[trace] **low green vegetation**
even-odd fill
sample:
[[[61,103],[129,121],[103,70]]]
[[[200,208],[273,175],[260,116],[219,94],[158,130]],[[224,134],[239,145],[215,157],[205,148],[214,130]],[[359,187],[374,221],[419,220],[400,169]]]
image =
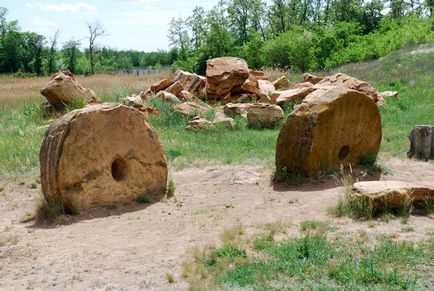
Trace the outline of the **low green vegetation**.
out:
[[[260,236],[254,237],[242,236],[235,240],[220,247],[208,246],[194,250],[192,258],[183,264],[183,275],[190,284],[191,290],[225,289],[232,288],[238,289],[242,288],[258,290],[286,290],[290,289],[325,290],[429,290],[432,286],[432,277],[434,262],[434,237],[418,243],[398,242],[382,237],[375,238],[364,236],[338,234],[332,235],[325,232],[312,231],[297,237],[292,237],[283,241],[265,240]]]

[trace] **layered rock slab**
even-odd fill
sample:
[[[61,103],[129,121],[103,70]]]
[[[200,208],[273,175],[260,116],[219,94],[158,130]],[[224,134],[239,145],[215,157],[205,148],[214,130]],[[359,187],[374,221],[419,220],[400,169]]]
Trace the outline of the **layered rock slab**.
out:
[[[148,196],[152,201],[156,201],[165,195],[168,175],[167,162],[156,131],[147,121],[146,115],[135,109],[122,105],[109,105],[96,105],[70,112],[51,125],[46,133],[40,153],[41,181],[43,194],[49,205],[60,207],[68,211],[80,211],[100,206],[104,206],[131,201],[142,195]]]

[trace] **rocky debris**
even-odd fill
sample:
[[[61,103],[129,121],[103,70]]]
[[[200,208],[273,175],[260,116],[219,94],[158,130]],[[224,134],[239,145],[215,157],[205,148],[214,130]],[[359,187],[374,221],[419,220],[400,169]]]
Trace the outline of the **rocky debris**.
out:
[[[314,85],[315,84],[316,84],[323,80],[323,77],[319,77],[314,75],[308,74],[310,73],[306,73],[302,75],[302,78],[304,82],[308,82]]]
[[[279,121],[283,118],[283,110],[279,106],[270,104],[257,103],[252,105],[248,107],[247,111],[247,115],[248,125],[251,127],[272,127],[276,126]]]
[[[271,97],[272,103],[276,104],[281,105],[291,102],[292,103],[297,103],[302,101],[306,96],[315,91],[315,89],[311,87],[301,87],[303,88],[288,89],[290,90],[280,91],[276,91],[271,94]]]
[[[313,86],[314,85],[310,82],[304,82],[302,83],[301,83],[293,85],[292,89],[293,88],[309,88]]]
[[[171,86],[175,81],[173,77],[171,77],[162,80],[152,85],[151,86],[148,91],[150,91],[154,93],[154,94],[160,92],[158,91],[164,90]]]
[[[267,95],[276,90],[275,86],[270,81],[266,80],[258,80],[257,82],[259,90]]]
[[[45,136],[40,153],[40,164],[42,191],[49,205],[56,206],[71,212],[81,211],[100,206],[108,206],[118,203],[130,202],[143,195],[147,196],[153,201],[157,201],[165,195],[168,172],[166,159],[156,131],[147,121],[146,115],[137,110],[123,105],[106,104],[92,106],[70,112],[63,116],[50,126]]]
[[[82,98],[88,103],[97,103],[98,99],[95,93],[89,88],[85,88],[78,83],[72,73],[67,71],[55,73],[49,82],[40,92],[47,100],[56,110],[60,110],[64,109],[65,105],[71,104],[80,98]]]
[[[254,105],[253,103],[228,103],[223,106],[223,110],[226,115],[232,117],[234,117],[238,115],[245,117],[247,117],[247,112],[250,107]]]
[[[289,115],[278,137],[276,149],[276,165],[277,171],[295,174],[308,174],[333,167],[337,168],[341,165],[357,165],[364,158],[376,158],[379,150],[382,136],[380,113],[375,103],[367,96],[357,91],[341,87],[325,90],[310,100],[299,105]]]
[[[411,144],[410,150],[407,155],[411,158],[414,157],[421,159],[426,160],[434,158],[434,125],[416,125],[410,133],[409,137]]]
[[[157,93],[156,98],[170,103],[183,103],[173,94],[165,91],[161,91]]]
[[[353,195],[366,198],[371,199],[374,210],[386,207],[391,208],[399,208],[407,205],[408,206],[412,204],[423,203],[427,201],[434,201],[434,187],[429,187],[407,182],[397,181],[367,181],[363,182],[358,182],[353,185]]]
[[[182,90],[179,94],[179,99],[181,99],[183,101],[191,101],[195,99],[195,96],[188,91],[186,90]]]
[[[269,103],[271,100],[266,93],[259,88],[259,81],[254,81],[246,80],[241,86],[241,90],[244,92],[250,93],[259,97],[261,102],[265,102]],[[257,98],[252,97],[254,96],[251,97],[255,99]]]
[[[175,80],[179,82],[182,86],[184,90],[189,92],[190,93],[195,96],[199,96],[205,95],[206,77],[201,76],[180,70],[178,70],[175,74]],[[175,95],[179,97],[176,93]]]
[[[371,87],[367,82],[359,80],[353,77],[347,75],[343,73],[338,73],[331,76],[326,77],[315,85],[317,89],[324,86],[335,86],[347,88],[355,90],[363,93],[368,96],[376,103],[379,101],[378,93],[375,88]]]
[[[135,108],[136,109],[140,111],[145,113],[156,114],[156,109],[153,108],[145,105],[143,102],[142,98],[139,97],[141,96],[127,96],[124,101],[124,105]]]
[[[283,76],[273,82],[273,84],[276,90],[280,90],[287,89],[290,87],[290,83],[285,76]]]
[[[165,91],[174,95],[177,97],[178,97],[183,90],[184,90],[184,88],[179,81],[176,81],[169,87],[165,89]]]
[[[398,99],[399,93],[398,91],[384,91],[379,93],[379,97],[384,99],[387,98],[393,98]]]
[[[261,80],[269,81],[269,79],[265,72],[261,71],[254,70],[250,70],[250,74],[248,79],[252,81],[256,81]]]
[[[189,102],[183,102],[185,103],[177,104],[172,106],[173,110],[187,116],[195,116],[206,113],[212,109],[212,107],[205,103]]]
[[[218,113],[213,121],[211,121],[205,118],[198,116],[194,117],[193,119],[189,121],[186,127],[187,130],[215,130],[217,125],[218,126],[223,126],[229,129],[234,130],[236,127],[235,123],[233,119],[225,116],[222,113],[220,116]]]
[[[207,63],[206,76],[207,80],[206,89],[208,99],[220,100],[222,99],[231,93],[232,89],[243,84],[248,78],[250,74],[247,64],[243,59],[232,57],[224,57],[208,60]]]

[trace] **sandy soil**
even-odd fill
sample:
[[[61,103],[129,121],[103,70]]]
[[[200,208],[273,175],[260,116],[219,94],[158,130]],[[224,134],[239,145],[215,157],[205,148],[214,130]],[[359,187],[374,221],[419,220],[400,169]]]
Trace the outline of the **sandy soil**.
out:
[[[397,239],[415,241],[427,238],[427,232],[434,229],[434,218],[412,216],[407,223],[416,230],[412,232],[404,232],[399,219],[388,222],[355,222],[349,219],[334,219],[326,214],[327,207],[335,204],[340,191],[336,181],[330,180],[297,186],[274,185],[270,182],[271,170],[263,167],[236,167],[218,166],[198,169],[187,169],[173,174],[177,186],[175,198],[148,206],[126,206],[118,209],[94,211],[75,218],[67,224],[54,226],[19,222],[20,218],[34,209],[38,190],[11,182],[2,182],[4,189],[0,194],[0,240],[4,245],[0,247],[0,290],[40,289],[75,290],[113,290],[126,289],[183,290],[189,286],[181,277],[180,264],[192,247],[209,243],[218,243],[220,231],[240,222],[253,228],[257,225],[280,220],[293,222],[295,232],[298,228],[298,223],[308,219],[330,221],[339,231],[348,233],[364,231],[369,235],[387,234]],[[396,159],[385,162],[390,173],[379,178],[385,180],[415,181],[434,186],[434,164]],[[167,283],[166,275],[169,271],[175,275],[176,283]]]

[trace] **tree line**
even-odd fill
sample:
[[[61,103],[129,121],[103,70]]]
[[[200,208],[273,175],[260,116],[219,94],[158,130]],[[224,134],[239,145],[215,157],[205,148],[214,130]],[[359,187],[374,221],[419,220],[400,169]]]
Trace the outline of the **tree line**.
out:
[[[402,46],[434,41],[434,18],[433,14],[434,0],[372,0],[368,1],[358,0],[274,0],[270,3],[260,0],[221,0],[209,12],[200,7],[196,7],[188,18],[173,18],[170,23],[169,38],[171,45],[179,50],[179,57],[173,67],[204,73],[207,59],[215,57],[232,55],[244,58],[252,68],[270,67],[300,71],[328,69],[344,63],[376,58]]]
[[[131,50],[125,51],[119,51],[104,47],[97,47],[97,40],[105,34],[105,30],[99,22],[87,24],[88,36],[83,40],[72,39],[62,44],[60,50],[58,41],[61,31],[57,31],[51,36],[47,38],[34,32],[22,32],[17,20],[7,20],[8,9],[0,7],[0,73],[14,73],[18,76],[46,75],[62,70],[68,70],[76,74],[93,74],[97,72],[111,72],[121,69],[141,68],[146,69],[159,69],[164,66],[170,66],[178,57],[178,52],[176,48],[169,51],[143,52]],[[86,47],[84,50],[80,49],[82,45]]]

